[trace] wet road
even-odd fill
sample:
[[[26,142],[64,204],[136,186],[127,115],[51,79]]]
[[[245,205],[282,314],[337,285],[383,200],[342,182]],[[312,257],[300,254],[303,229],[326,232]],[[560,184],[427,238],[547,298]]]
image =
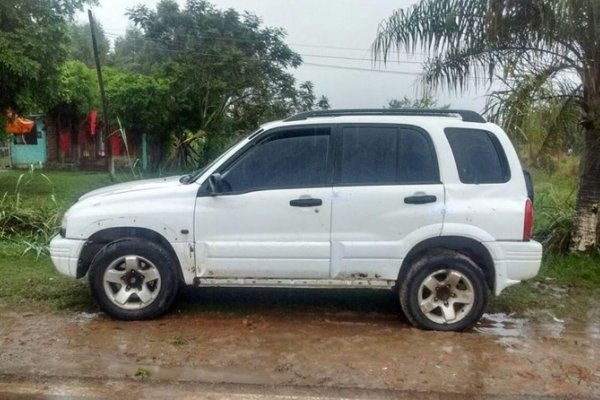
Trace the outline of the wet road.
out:
[[[141,322],[118,322],[99,314],[71,313],[56,314],[15,311],[0,305],[0,398],[101,398],[110,394],[133,393],[136,398],[161,398],[161,394],[170,393],[182,398],[327,398],[520,398],[573,397],[590,398],[600,396],[600,314],[592,309],[585,324],[574,324],[548,317],[537,323],[503,315],[487,315],[474,331],[463,333],[426,332],[414,329],[400,316],[394,297],[385,292],[231,289],[205,289],[184,295],[170,314],[158,320]]]

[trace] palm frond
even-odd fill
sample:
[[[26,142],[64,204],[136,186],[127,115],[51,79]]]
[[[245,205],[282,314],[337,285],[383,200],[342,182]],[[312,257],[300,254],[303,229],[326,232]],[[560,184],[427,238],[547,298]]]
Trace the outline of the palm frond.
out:
[[[424,74],[424,82],[434,85],[441,84],[460,89],[465,89],[473,84],[478,85],[483,80],[490,80],[496,75],[508,76],[514,71],[526,69],[541,62],[556,65],[560,64],[569,69],[581,69],[585,51],[584,41],[588,39],[591,31],[585,27],[591,25],[590,19],[598,17],[598,0],[423,0],[409,8],[395,11],[391,17],[380,24],[376,38],[372,46],[373,58],[384,63],[391,62],[390,56],[394,50],[414,52],[419,48],[431,57]]]

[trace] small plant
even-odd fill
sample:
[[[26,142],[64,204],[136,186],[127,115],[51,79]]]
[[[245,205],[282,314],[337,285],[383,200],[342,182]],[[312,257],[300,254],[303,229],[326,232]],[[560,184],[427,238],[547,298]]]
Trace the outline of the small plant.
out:
[[[125,154],[128,167],[134,179],[143,179],[143,172],[141,166],[141,162],[139,157],[132,161],[131,155],[129,149],[127,134],[125,129],[122,125],[120,120],[117,116],[117,122],[120,128],[113,132],[108,136],[119,135],[124,146]],[[114,157],[112,162],[114,163]],[[113,163],[113,169],[115,167]]]
[[[24,253],[34,251],[38,257],[47,252],[46,245],[54,233],[57,231],[60,219],[61,211],[56,201],[52,182],[45,174],[36,172],[32,165],[29,171],[20,175],[15,186],[14,193],[5,192],[0,198],[0,239],[18,242],[26,246]],[[25,201],[22,194],[25,187],[37,183],[39,177],[51,186],[51,191],[46,202],[33,204]]]
[[[150,377],[150,372],[148,369],[141,367],[137,369],[134,376],[138,378],[145,379],[149,377]]]
[[[188,343],[187,339],[184,338],[180,336],[176,336],[169,342],[173,345],[176,346],[180,346],[184,345]]]
[[[565,252],[568,250],[575,212],[575,191],[557,191],[554,186],[550,186],[549,190],[540,193],[536,199],[536,227],[534,235],[537,239],[541,241],[544,247],[547,252]]]

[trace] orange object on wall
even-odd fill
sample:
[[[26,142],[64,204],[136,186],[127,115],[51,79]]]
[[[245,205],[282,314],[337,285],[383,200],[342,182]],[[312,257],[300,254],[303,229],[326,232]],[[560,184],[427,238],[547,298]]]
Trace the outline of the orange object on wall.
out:
[[[12,134],[19,135],[23,135],[28,133],[32,130],[34,125],[34,121],[19,117],[15,117],[8,122],[5,127],[5,131]]]

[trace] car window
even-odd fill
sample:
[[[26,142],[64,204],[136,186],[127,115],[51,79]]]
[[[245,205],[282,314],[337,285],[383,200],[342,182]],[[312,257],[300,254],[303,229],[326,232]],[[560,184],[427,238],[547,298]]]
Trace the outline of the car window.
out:
[[[251,148],[223,174],[227,191],[238,192],[257,190],[296,187],[311,187],[327,185],[331,182],[328,165],[330,138],[330,128],[302,128],[304,129],[287,130],[270,136]]]
[[[379,126],[342,127],[342,136],[339,171],[337,175],[336,183],[346,185],[371,184],[402,184],[439,182],[439,177],[435,157],[430,143],[424,134],[414,129],[406,128]]]
[[[450,144],[455,160],[461,182],[469,184],[490,183],[502,183],[507,182],[510,178],[510,172],[505,154],[496,136],[489,132],[484,130],[457,128],[445,128],[445,134]]]
[[[399,165],[397,175],[397,182],[402,183],[435,183],[439,182],[439,174],[434,151],[430,142],[423,133],[413,129],[405,128],[399,129],[399,157],[398,155]]]

